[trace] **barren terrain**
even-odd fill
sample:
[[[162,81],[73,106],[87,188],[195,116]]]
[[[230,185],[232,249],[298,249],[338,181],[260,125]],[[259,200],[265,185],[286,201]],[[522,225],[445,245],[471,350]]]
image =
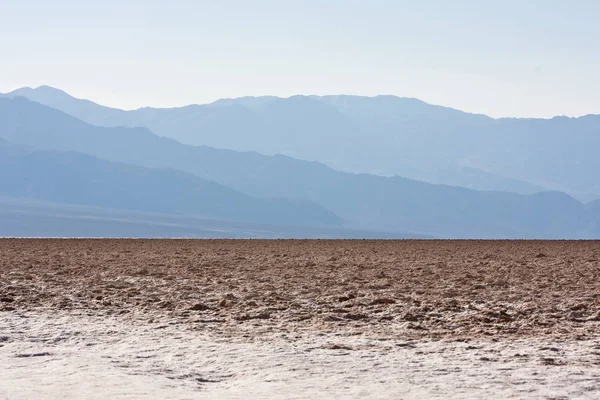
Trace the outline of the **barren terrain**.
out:
[[[439,398],[458,397],[597,398],[600,393],[600,242],[482,241],[160,240],[4,240],[0,242],[0,398],[172,398],[244,398],[248,396],[279,398]]]

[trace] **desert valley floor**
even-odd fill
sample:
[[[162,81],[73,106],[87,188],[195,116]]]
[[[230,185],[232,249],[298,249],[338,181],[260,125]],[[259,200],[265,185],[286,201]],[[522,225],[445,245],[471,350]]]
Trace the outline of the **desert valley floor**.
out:
[[[140,240],[2,239],[0,245],[0,399],[145,398],[149,399],[244,398],[320,399],[339,398],[600,398],[600,241],[498,241]]]

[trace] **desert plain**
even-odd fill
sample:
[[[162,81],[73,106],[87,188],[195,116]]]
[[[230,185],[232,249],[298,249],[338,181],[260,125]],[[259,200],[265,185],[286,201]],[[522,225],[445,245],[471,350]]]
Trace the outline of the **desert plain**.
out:
[[[206,398],[295,398],[299,399],[362,398],[600,398],[600,241],[268,240],[1,239],[0,244],[0,399],[59,398],[187,399]]]

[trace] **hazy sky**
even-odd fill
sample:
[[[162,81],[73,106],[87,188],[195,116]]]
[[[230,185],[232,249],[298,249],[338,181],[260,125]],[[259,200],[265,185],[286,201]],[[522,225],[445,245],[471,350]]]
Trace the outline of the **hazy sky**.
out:
[[[249,95],[344,94],[376,95],[389,94],[418,98],[428,102],[495,116],[538,116],[600,114],[600,1],[592,0],[493,0],[466,1],[454,0],[236,0],[107,0],[99,1],[35,0],[0,0],[0,93],[24,86],[51,85],[106,105],[129,109],[144,106],[169,106],[209,102],[219,98]]]

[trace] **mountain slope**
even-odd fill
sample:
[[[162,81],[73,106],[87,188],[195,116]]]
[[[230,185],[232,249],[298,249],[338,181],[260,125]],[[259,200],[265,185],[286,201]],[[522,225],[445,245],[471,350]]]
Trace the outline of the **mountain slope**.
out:
[[[393,239],[422,238],[426,237],[404,233],[395,233],[360,230],[351,230],[340,227],[328,227],[271,225],[245,222],[217,220],[187,215],[184,216],[85,206],[61,204],[28,200],[22,198],[0,197],[0,237],[100,237],[169,238],[310,238],[382,238]]]
[[[9,98],[20,97],[24,97],[36,102],[43,104],[62,111],[77,118],[97,126],[128,126],[131,122],[131,117],[129,112],[100,105],[88,100],[73,97],[63,91],[47,86],[41,86],[34,89],[27,87],[18,89],[0,96]]]
[[[231,220],[293,225],[338,224],[342,221],[332,213],[312,203],[291,201],[280,199],[260,199],[251,197],[214,183],[180,171],[163,169],[152,169],[111,162],[87,155],[73,152],[43,151],[9,144],[5,142],[0,144],[0,195],[68,204],[84,205],[149,212],[184,214]]]
[[[0,136],[18,143],[58,150],[73,150],[88,153],[103,158],[151,167],[165,167],[183,170],[254,196],[271,197],[303,198],[321,204],[346,220],[350,226],[375,230],[418,232],[442,237],[500,238],[571,238],[600,237],[597,221],[600,216],[597,212],[564,194],[552,192],[529,195],[495,192],[482,192],[442,185],[434,185],[398,177],[389,178],[364,174],[352,174],[339,172],[319,163],[296,160],[285,156],[265,156],[255,153],[245,153],[184,145],[170,139],[159,137],[142,128],[103,128],[91,126],[63,113],[22,98],[12,100],[0,98]]]

